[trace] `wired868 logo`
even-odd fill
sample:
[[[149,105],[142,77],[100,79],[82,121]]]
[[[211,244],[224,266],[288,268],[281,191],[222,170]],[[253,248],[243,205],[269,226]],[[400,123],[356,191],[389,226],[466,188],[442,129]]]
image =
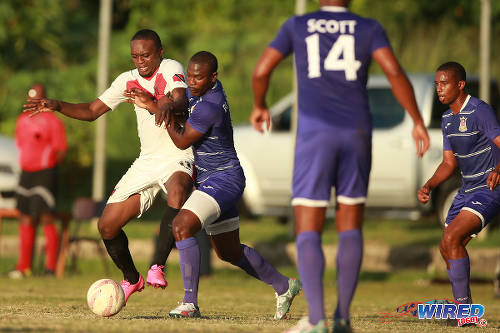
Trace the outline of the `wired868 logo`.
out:
[[[458,327],[467,324],[478,324],[482,327],[487,325],[486,319],[480,319],[484,314],[485,310],[484,306],[480,304],[463,304],[439,302],[427,302],[418,304],[418,319],[456,319]]]

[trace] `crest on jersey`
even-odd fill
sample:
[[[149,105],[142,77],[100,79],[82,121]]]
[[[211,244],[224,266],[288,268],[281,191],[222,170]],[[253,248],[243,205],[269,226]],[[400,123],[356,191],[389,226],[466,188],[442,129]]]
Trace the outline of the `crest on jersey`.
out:
[[[467,131],[467,127],[466,122],[467,118],[465,117],[460,117],[460,124],[458,130],[461,132],[465,132]]]

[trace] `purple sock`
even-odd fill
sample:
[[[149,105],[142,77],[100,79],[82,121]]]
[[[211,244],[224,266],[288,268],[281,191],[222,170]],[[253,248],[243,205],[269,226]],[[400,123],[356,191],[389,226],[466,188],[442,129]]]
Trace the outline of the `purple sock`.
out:
[[[242,244],[243,248],[243,255],[239,261],[235,265],[241,268],[248,274],[272,286],[278,295],[285,293],[289,289],[288,278],[279,273],[272,265],[263,258],[260,255],[255,249]]]
[[[337,254],[337,277],[338,301],[336,310],[334,316],[335,319],[342,318],[346,320],[350,320],[349,309],[357,284],[363,255],[363,241],[361,229],[354,229],[339,233],[339,240]]]
[[[309,312],[309,322],[315,326],[321,320],[325,319],[324,308],[323,278],[325,263],[323,251],[321,245],[321,236],[318,232],[310,231],[298,233],[296,241],[298,254],[298,268],[303,287],[304,292],[307,300]]]
[[[450,269],[448,271],[449,278],[452,285],[452,290],[455,300],[460,303],[466,303],[470,304],[472,302],[471,298],[470,287],[470,263],[469,258],[467,255],[466,257],[454,260],[449,260]]]
[[[175,243],[179,252],[180,260],[180,266],[183,282],[185,294],[183,302],[186,303],[194,303],[197,307],[197,297],[199,280],[200,264],[200,250],[197,242],[194,236]]]

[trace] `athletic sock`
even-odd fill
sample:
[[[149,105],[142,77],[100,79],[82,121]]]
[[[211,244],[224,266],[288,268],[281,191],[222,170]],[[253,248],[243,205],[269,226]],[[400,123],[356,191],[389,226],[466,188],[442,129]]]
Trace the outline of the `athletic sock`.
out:
[[[234,263],[233,264],[241,268],[248,274],[272,286],[278,295],[281,295],[289,289],[288,278],[281,274],[254,249],[243,244],[240,245],[243,247],[243,255],[238,262]]]
[[[16,269],[22,272],[28,269],[31,269],[32,258],[33,254],[33,249],[35,237],[35,227],[31,224],[19,224],[19,253],[18,262],[16,266]]]
[[[55,271],[58,252],[58,242],[59,244],[57,228],[54,223],[48,223],[43,226],[43,231],[45,239],[45,256],[46,254],[45,267],[51,271]]]
[[[363,241],[361,229],[354,229],[339,233],[339,240],[337,254],[337,274],[338,300],[337,307],[334,315],[334,319],[342,318],[346,320],[350,320],[349,309],[357,285],[363,254]]]
[[[473,301],[471,300],[470,283],[470,263],[469,258],[467,255],[466,257],[454,260],[449,260],[450,269],[448,271],[449,278],[452,286],[452,290],[455,300],[460,303],[465,303],[469,304]]]
[[[115,238],[109,240],[103,239],[106,248],[108,253],[117,267],[122,271],[125,280],[132,284],[138,283],[139,279],[139,274],[135,266],[130,253],[128,246],[128,239],[124,231],[122,229]]]
[[[180,267],[183,280],[183,284],[185,293],[183,303],[194,303],[197,307],[197,301],[200,266],[200,250],[197,241],[193,236],[180,241],[176,242],[176,246],[179,252],[180,260]]]
[[[296,241],[297,245],[298,259],[298,268],[301,280],[308,305],[309,313],[309,322],[315,326],[321,320],[325,319],[323,285],[323,278],[325,263],[323,251],[321,245],[321,236],[318,232],[312,231],[306,231],[298,234]]]
[[[172,230],[172,222],[175,217],[180,210],[167,206],[166,210],[162,218],[160,226],[160,230],[158,238],[155,245],[155,251],[151,265],[151,266],[155,264],[159,266],[164,266],[171,251],[175,243],[175,241]]]

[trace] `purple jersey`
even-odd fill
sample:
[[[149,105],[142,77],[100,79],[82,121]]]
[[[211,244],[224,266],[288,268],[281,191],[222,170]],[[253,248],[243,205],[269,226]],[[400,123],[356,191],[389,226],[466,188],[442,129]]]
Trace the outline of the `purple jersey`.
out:
[[[199,132],[204,134],[203,138],[193,144],[194,152],[194,160],[197,172],[196,181],[198,185],[215,173],[234,174],[240,175],[244,183],[244,176],[234,147],[233,136],[233,131],[229,108],[224,90],[220,81],[217,81],[213,88],[206,92],[203,96],[197,97],[192,95],[188,88],[187,92],[187,96],[189,100],[189,115],[188,122],[192,128]]]
[[[477,98],[468,96],[462,108],[458,114],[454,115],[451,110],[446,111],[442,117],[443,146],[443,150],[452,150],[462,174],[462,185],[461,192],[468,193],[478,189],[487,187],[486,182],[489,174],[495,167],[500,160],[500,149],[492,142],[496,137],[500,135],[500,127],[493,110],[488,104]]]
[[[358,128],[371,131],[371,116],[369,110],[366,87],[368,72],[372,54],[377,49],[391,46],[383,28],[376,20],[364,18],[349,12],[340,7],[323,7],[321,10],[301,16],[293,16],[284,23],[275,39],[270,45],[286,57],[294,51],[298,85],[298,135],[305,134],[319,129],[344,128]]]

